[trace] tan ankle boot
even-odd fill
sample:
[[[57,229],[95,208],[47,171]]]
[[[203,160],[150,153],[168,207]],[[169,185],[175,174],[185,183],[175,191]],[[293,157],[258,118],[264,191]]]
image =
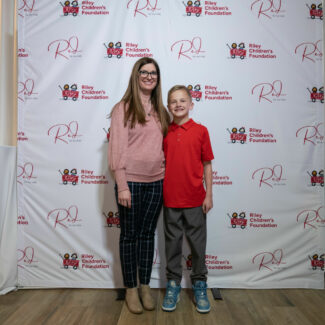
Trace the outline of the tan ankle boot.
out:
[[[141,296],[142,302],[144,309],[149,310],[154,310],[155,308],[155,303],[150,292],[150,288],[149,285],[141,285],[140,289],[141,291]]]
[[[138,290],[137,288],[127,288],[126,293],[125,300],[129,310],[133,313],[136,314],[141,314],[143,311],[143,309],[139,299]]]

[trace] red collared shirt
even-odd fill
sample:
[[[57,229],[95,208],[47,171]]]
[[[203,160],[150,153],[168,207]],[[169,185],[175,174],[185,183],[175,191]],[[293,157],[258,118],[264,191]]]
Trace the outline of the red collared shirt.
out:
[[[168,207],[177,208],[185,208],[201,206],[205,198],[206,193],[203,184],[203,162],[210,161],[214,158],[207,128],[202,125],[196,123],[191,119],[182,125],[178,125],[173,122],[169,127],[168,133],[164,140],[164,150],[166,162],[166,166],[163,193],[164,195],[164,205]]]

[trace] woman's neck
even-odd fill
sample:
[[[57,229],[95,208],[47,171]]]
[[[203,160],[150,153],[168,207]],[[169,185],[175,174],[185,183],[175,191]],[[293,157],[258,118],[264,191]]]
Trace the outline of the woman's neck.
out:
[[[140,98],[143,105],[147,105],[147,104],[151,103],[151,92],[146,92],[140,91]]]

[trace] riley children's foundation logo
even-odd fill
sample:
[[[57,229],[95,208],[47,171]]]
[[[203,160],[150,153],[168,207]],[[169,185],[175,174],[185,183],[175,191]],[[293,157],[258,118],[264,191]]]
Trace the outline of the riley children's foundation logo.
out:
[[[248,48],[246,51],[246,47],[244,42],[239,43],[233,42],[231,45],[230,47],[228,43],[227,46],[230,51],[230,59],[234,59],[238,58],[242,60],[247,59],[275,59],[278,57],[274,54],[274,50],[265,48],[260,44],[253,43],[249,43]]]
[[[85,100],[106,100],[109,98],[106,94],[106,91],[102,89],[96,90],[95,86],[89,85],[88,84],[84,85],[84,84],[79,87],[76,83],[74,83],[70,85],[68,84],[64,84],[64,86],[59,85],[60,93],[61,98],[66,101],[68,100],[77,101],[78,99]],[[78,89],[80,88],[80,92]]]
[[[299,128],[296,132],[296,136],[300,141],[302,138],[302,144],[304,145],[309,144],[316,145],[323,144],[323,137],[324,139],[323,130],[323,123],[317,123],[319,124],[303,126]]]
[[[81,169],[80,176],[79,176],[76,168],[74,168],[70,170],[66,168],[65,170],[64,168],[63,174],[60,169],[59,172],[61,175],[62,184],[65,185],[70,185],[70,184],[74,186],[78,184],[82,185],[99,184],[108,184],[108,181],[106,175],[96,175],[94,171],[92,170],[85,169]]]
[[[193,100],[197,101],[198,102],[202,101],[203,99],[207,101],[213,101],[226,100],[224,101],[232,100],[232,95],[231,97],[229,91],[225,90],[221,90],[216,86],[208,85],[204,85],[204,86],[198,83],[192,83],[194,84],[189,84],[187,87],[190,91]]]
[[[189,90],[193,99],[197,101],[200,101],[202,99],[202,95],[201,86],[199,84],[195,84],[194,86],[191,84],[186,87],[189,89]]]
[[[184,255],[182,255],[185,262],[186,269],[190,271],[191,269],[192,271],[192,255],[190,254],[188,254],[186,258]]]
[[[106,222],[106,226],[110,228],[114,227],[119,228],[120,228],[120,223],[119,212],[108,211],[110,212],[107,213],[103,212],[103,216],[105,217]]]
[[[68,169],[64,169],[63,174],[60,169],[59,172],[61,174],[62,180],[62,184],[65,185],[69,184],[74,185],[74,186],[78,184],[79,180],[79,177],[77,173],[77,169],[75,168],[74,168],[70,170]]]
[[[272,167],[263,167],[255,170],[252,174],[252,180],[256,183],[257,183],[259,188],[264,188],[266,187],[273,188],[276,186],[282,186],[286,185],[286,179],[285,179],[283,174],[284,170],[283,166],[281,164],[277,164]]]
[[[68,1],[60,2],[60,4],[63,12],[62,13],[63,16],[71,16],[75,17],[81,14],[82,15],[97,15],[95,16],[104,15],[108,15],[109,13],[105,5],[103,5],[99,4],[97,0],[90,1],[84,0],[74,0],[70,1],[66,0]]]
[[[185,16],[192,17],[199,17],[204,15],[207,16],[228,16],[233,14],[229,8],[229,7],[223,5],[218,3],[221,1],[208,1],[191,0],[187,1],[182,1],[183,4],[185,9],[184,14]]]
[[[28,141],[29,139],[25,133],[26,132],[20,131],[18,131],[17,134],[17,141]]]
[[[309,10],[309,18],[314,19],[312,20],[318,19],[323,20],[323,13],[322,2],[321,2],[317,4],[313,3],[310,5],[311,4],[306,4],[306,5]]]
[[[229,271],[233,269],[233,266],[232,266],[230,261],[226,259],[221,259],[218,256],[210,254],[206,254],[205,257],[205,262],[207,269],[212,270],[220,270]]]
[[[108,44],[104,43],[102,44],[105,46],[106,50],[107,58],[115,58],[119,59],[123,56],[123,52],[122,43],[119,41],[114,44],[114,42],[110,41]]]
[[[71,36],[70,38],[66,39],[60,39],[54,40],[48,44],[48,49],[47,47],[48,52],[52,55],[55,60],[59,58],[62,58],[68,60],[72,58],[81,58],[81,50],[79,50],[79,40],[77,36]]]
[[[67,208],[57,208],[50,211],[47,216],[47,220],[50,222],[54,229],[58,227],[58,228],[61,227],[66,228],[76,226],[81,226],[81,222],[82,220],[78,218],[78,208],[76,205],[72,205]]]
[[[248,128],[249,133],[247,135],[246,130],[246,128],[242,126],[238,129],[237,127],[234,127],[230,130],[228,127],[227,130],[230,135],[230,139],[229,143],[236,144],[236,143],[245,144],[248,142],[251,143],[264,143],[262,144],[276,143],[277,141],[273,133],[264,133],[262,129],[254,128]]]
[[[61,90],[62,99],[65,100],[71,99],[73,101],[77,101],[78,97],[79,97],[79,93],[77,84],[73,83],[70,87],[69,84],[65,84],[63,87],[63,89],[59,84],[59,87]]]
[[[178,60],[191,60],[205,57],[205,52],[202,48],[202,38],[198,36],[196,36],[191,39],[187,40],[181,40],[177,41],[172,44],[170,49],[172,53],[176,55]]]
[[[200,17],[202,13],[202,10],[201,1],[197,0],[193,2],[193,1],[189,0],[191,1],[187,1],[186,5],[184,1],[182,1],[185,7],[186,15],[189,16],[193,16]]]
[[[251,5],[251,10],[257,17],[258,18],[265,18],[269,19],[276,18],[283,18],[285,12],[282,7],[283,7],[282,0],[254,0]]]
[[[311,269],[315,271],[316,270],[324,271],[325,255],[324,253],[323,253],[319,255],[316,253],[311,256],[308,256],[310,263]]]
[[[69,253],[66,253],[62,256],[60,253],[59,256],[61,257],[62,261],[62,268],[67,269],[72,268],[73,270],[77,270],[79,267],[79,262],[80,262],[78,258],[78,254],[74,252],[74,253],[71,254],[71,257]]]
[[[319,40],[315,42],[304,42],[297,45],[294,52],[297,56],[298,58],[301,57],[301,62],[311,62],[315,63],[317,61],[321,61],[323,56],[322,49],[322,40]]]
[[[262,229],[271,228],[277,228],[278,224],[276,223],[274,218],[263,216],[262,213],[251,212],[247,213],[243,211],[239,212],[234,212],[230,214],[228,212],[227,215],[230,221],[230,227],[233,229],[242,229],[253,228],[258,230]]]
[[[54,144],[63,143],[67,144],[72,143],[76,143],[81,142],[80,136],[81,137],[82,135],[78,133],[79,131],[79,125],[77,121],[71,121],[66,124],[64,123],[55,124],[48,129],[47,135],[52,139],[53,139]]]
[[[252,259],[252,264],[256,265],[257,266],[259,271],[277,271],[284,268],[285,267],[281,266],[286,264],[287,263],[283,262],[284,254],[283,249],[276,249],[276,250],[272,252],[264,251],[266,252],[261,252],[255,255]]]
[[[27,58],[31,56],[31,55],[30,51],[25,48],[19,48],[17,52],[18,59],[19,58]]]
[[[251,94],[257,98],[259,103],[264,102],[274,103],[277,102],[281,101],[285,101],[285,96],[287,95],[283,93],[283,84],[281,80],[276,80],[272,82],[266,82],[257,84],[252,88],[251,93]]]
[[[19,215],[17,219],[17,225],[20,226],[28,226],[29,224],[29,222],[27,217],[23,215]]]
[[[321,206],[317,209],[312,209],[304,210],[298,213],[296,220],[298,224],[303,224],[303,228],[306,229],[314,229],[316,230],[322,227],[325,227],[325,218],[320,216],[325,214],[324,213],[320,211],[324,209],[324,208],[325,207]]]
[[[229,186],[233,185],[233,183],[230,177],[230,176],[225,175],[221,175],[217,172],[219,171],[214,170],[212,173],[213,185],[216,186]]]
[[[317,102],[322,103],[323,105],[324,101],[324,88],[322,85],[320,88],[314,87],[310,90],[308,87],[307,89],[310,95],[310,101],[314,103]]]
[[[161,8],[158,8],[158,4],[159,0],[129,0],[127,4],[127,9],[132,11],[134,17],[140,16],[144,17],[160,15]]]
[[[318,172],[315,170],[314,170],[310,173],[308,170],[307,173],[310,177],[309,180],[309,184],[314,187],[317,186],[325,187],[324,186],[324,170],[322,169]]]
[[[74,16],[74,17],[78,15],[79,11],[79,5],[78,1],[74,0],[75,1],[65,1],[64,4],[61,2],[60,3],[63,9],[63,15],[66,16],[70,15]]]

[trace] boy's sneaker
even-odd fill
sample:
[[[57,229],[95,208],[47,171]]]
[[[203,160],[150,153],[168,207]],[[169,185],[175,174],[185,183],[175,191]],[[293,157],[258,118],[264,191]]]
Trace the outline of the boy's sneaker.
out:
[[[208,313],[210,310],[210,305],[207,294],[207,285],[205,281],[196,281],[194,285],[192,286],[194,293],[194,298],[196,306],[197,311],[201,313]]]
[[[179,296],[181,287],[180,285],[177,285],[175,280],[169,280],[167,284],[166,292],[162,306],[162,309],[165,311],[173,311],[176,309],[176,305],[179,300]]]

